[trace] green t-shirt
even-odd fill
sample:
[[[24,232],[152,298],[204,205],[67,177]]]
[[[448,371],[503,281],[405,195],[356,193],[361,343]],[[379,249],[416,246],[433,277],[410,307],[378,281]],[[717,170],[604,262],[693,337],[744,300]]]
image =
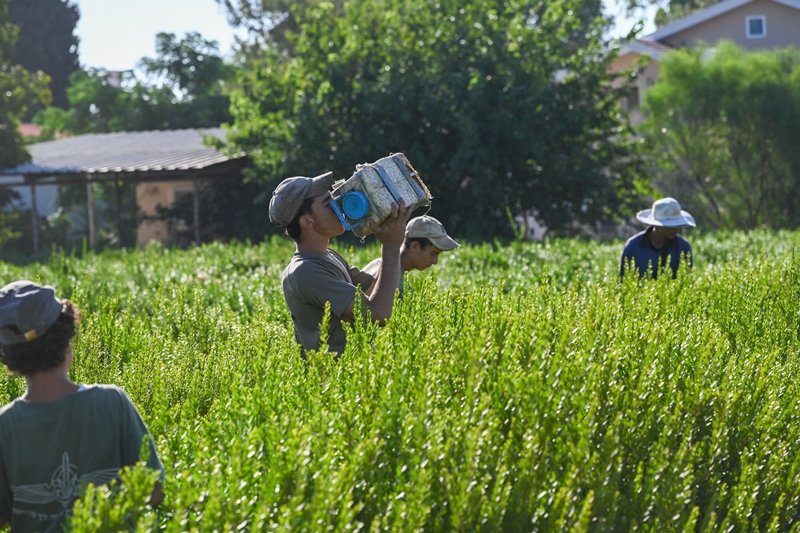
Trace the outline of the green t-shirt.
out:
[[[150,441],[149,467],[164,472],[150,435],[140,415],[124,391],[112,385],[90,385],[55,402],[35,403],[19,398],[0,409],[0,516],[10,521],[11,531],[43,531],[65,519],[82,486],[91,483],[97,485],[106,484],[116,478],[119,468],[135,464],[139,460],[141,443],[145,437]]]
[[[341,325],[341,315],[355,298],[357,285],[368,288],[374,280],[371,276],[351,266],[336,252],[329,250],[325,253],[307,252],[296,252],[282,274],[282,286],[285,299],[293,320],[296,341],[306,350],[315,350],[320,348],[320,327],[326,302],[330,302],[332,314],[328,334],[328,344],[331,351],[340,353],[344,350],[346,342],[344,331]]]

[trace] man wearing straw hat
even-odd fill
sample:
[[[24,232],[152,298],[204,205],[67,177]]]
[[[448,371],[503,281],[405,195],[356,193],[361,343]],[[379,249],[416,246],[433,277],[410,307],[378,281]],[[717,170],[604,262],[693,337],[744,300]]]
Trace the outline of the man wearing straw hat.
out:
[[[435,218],[427,215],[411,218],[406,226],[404,242],[400,250],[401,267],[403,274],[413,270],[424,270],[438,263],[438,258],[441,253],[456,249],[460,245],[447,234],[443,224]],[[381,264],[381,258],[376,258],[365,266],[363,270],[374,275],[378,272]],[[405,284],[401,278],[399,290],[402,297]]]
[[[690,267],[693,267],[692,249],[688,241],[679,235],[683,227],[695,227],[695,222],[691,214],[683,210],[676,199],[669,197],[654,201],[651,208],[638,212],[635,218],[650,227],[630,238],[625,244],[620,264],[620,279],[624,276],[626,268],[632,265],[638,270],[640,278],[650,273],[652,278],[656,278],[660,270],[665,269],[668,265],[671,270],[673,278],[677,276],[677,271],[683,259],[687,260]]]
[[[275,190],[270,201],[269,212],[270,220],[285,228],[287,235],[295,241],[296,251],[282,274],[283,293],[293,321],[296,340],[304,351],[320,349],[320,330],[326,304],[330,305],[331,314],[328,331],[328,349],[340,355],[347,344],[341,321],[354,321],[355,297],[360,296],[373,321],[383,323],[390,318],[393,308],[394,294],[400,282],[400,248],[403,242],[408,210],[403,204],[392,206],[391,215],[379,226],[370,228],[382,245],[382,263],[376,277],[351,266],[337,253],[329,249],[330,239],[344,233],[344,227],[330,205],[332,197],[330,191],[334,181],[331,171],[313,178],[300,176],[288,178],[281,182]],[[368,288],[375,282],[375,288],[370,295],[365,295],[358,286]]]

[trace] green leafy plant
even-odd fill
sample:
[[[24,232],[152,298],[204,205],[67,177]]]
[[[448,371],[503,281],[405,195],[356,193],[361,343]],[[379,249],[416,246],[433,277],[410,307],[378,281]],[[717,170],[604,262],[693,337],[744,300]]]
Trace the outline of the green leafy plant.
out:
[[[155,245],[136,250],[52,256],[47,262],[20,267],[0,262],[2,279],[26,277],[50,284],[84,310],[71,374],[79,383],[114,382],[128,391],[149,426],[166,469],[165,501],[156,512],[145,504],[154,478],[139,467],[127,471],[115,487],[88,489],[75,508],[70,526],[75,530],[429,530],[544,531],[567,530],[794,530],[800,521],[800,479],[797,475],[800,435],[797,343],[800,289],[800,233],[763,231],[689,235],[695,251],[695,271],[681,270],[677,280],[617,280],[621,242],[602,244],[556,239],[541,243],[464,245],[444,255],[435,270],[408,274],[406,294],[383,329],[360,319],[348,328],[348,347],[338,360],[318,352],[306,361],[300,357],[278,278],[294,247],[286,238],[258,244],[208,245],[180,251]],[[25,391],[21,380],[7,375],[0,382],[0,401],[7,402]],[[353,264],[364,264],[379,253],[377,244],[343,251]]]

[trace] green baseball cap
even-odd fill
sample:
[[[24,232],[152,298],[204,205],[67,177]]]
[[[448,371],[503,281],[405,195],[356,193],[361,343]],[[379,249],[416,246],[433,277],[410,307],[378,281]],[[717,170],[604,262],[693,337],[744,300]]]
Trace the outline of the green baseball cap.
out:
[[[427,238],[434,246],[443,251],[449,251],[459,247],[458,242],[448,236],[442,223],[433,217],[426,215],[411,219],[406,226],[405,236],[409,238]]]
[[[62,302],[56,298],[54,288],[47,286],[41,286],[27,280],[20,280],[11,283],[0,289],[0,344],[9,345],[32,341],[44,334],[59,318],[62,308]]]
[[[329,190],[334,183],[333,172],[327,172],[313,178],[300,176],[291,177],[284,180],[277,186],[272,195],[269,205],[269,217],[271,221],[285,227],[289,225],[297,214],[304,200],[320,195]]]

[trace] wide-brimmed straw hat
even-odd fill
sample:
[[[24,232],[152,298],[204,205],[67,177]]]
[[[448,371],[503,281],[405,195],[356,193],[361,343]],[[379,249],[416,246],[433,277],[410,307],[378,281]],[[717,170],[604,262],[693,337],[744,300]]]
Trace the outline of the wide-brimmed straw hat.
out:
[[[686,211],[682,210],[678,201],[671,197],[655,200],[650,209],[639,211],[636,216],[637,220],[643,223],[651,226],[668,227],[683,227],[685,226],[696,227],[695,221],[691,214]]]

